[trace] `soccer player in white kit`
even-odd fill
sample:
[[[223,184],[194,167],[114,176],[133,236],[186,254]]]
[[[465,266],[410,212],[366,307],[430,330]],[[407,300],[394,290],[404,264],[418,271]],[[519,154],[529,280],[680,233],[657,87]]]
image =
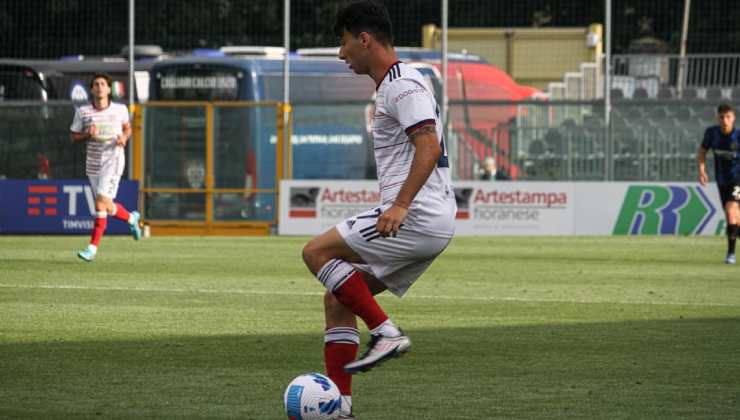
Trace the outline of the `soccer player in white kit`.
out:
[[[351,4],[338,13],[334,30],[341,42],[339,56],[356,74],[368,74],[377,84],[372,133],[381,198],[380,206],[346,220],[313,239],[304,247],[303,256],[308,268],[328,290],[324,296],[325,320],[325,362],[328,376],[337,384],[343,396],[341,419],[354,419],[351,408],[351,374],[371,369],[389,358],[398,356],[410,350],[411,340],[390,320],[373,296],[386,290],[400,297],[448,245],[453,235],[456,206],[439,112],[434,96],[419,72],[399,61],[393,47],[391,23],[386,8],[378,3],[366,0]],[[356,317],[363,319],[372,337],[365,353],[355,361],[360,339]]]
[[[100,240],[106,228],[108,215],[128,223],[135,241],[141,238],[141,231],[139,226],[140,214],[136,211],[130,212],[119,203],[114,201],[125,164],[124,149],[131,134],[128,109],[125,105],[114,103],[110,100],[112,80],[106,73],[96,73],[90,82],[91,103],[78,107],[70,128],[72,142],[86,142],[86,174],[90,181],[95,198],[96,213],[89,246],[78,253],[78,258],[90,263],[96,256]]]

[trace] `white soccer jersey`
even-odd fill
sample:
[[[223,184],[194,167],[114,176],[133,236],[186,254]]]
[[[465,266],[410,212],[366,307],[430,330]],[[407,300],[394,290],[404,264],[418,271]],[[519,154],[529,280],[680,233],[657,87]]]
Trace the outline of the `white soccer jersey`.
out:
[[[90,126],[95,125],[97,132],[96,138],[87,141],[86,176],[95,176],[103,174],[120,176],[123,172],[125,161],[124,148],[116,146],[116,137],[123,133],[123,125],[129,122],[128,108],[124,105],[111,102],[106,109],[97,109],[91,104],[81,106],[76,110],[70,130],[77,133],[85,132]]]
[[[452,236],[452,221],[444,226],[422,226],[427,223],[415,216],[415,209],[422,207],[429,211],[436,206],[448,206],[452,194],[451,207],[455,206],[446,147],[443,140],[443,128],[435,98],[421,74],[415,69],[399,61],[391,66],[386,75],[378,87],[372,124],[372,133],[382,205],[390,204],[394,201],[409,174],[415,150],[409,139],[408,134],[421,127],[428,125],[435,125],[438,140],[442,148],[442,155],[433,171],[411,205],[406,223],[411,227],[415,225],[426,231],[436,232],[436,236]],[[439,209],[446,214],[449,209]]]

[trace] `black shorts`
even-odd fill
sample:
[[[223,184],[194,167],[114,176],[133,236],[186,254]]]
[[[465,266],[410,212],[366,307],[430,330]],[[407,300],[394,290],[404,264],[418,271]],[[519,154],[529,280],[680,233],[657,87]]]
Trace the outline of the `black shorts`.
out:
[[[720,196],[723,208],[726,204],[726,203],[731,201],[740,202],[740,185],[730,184],[726,185],[718,185],[719,194]]]

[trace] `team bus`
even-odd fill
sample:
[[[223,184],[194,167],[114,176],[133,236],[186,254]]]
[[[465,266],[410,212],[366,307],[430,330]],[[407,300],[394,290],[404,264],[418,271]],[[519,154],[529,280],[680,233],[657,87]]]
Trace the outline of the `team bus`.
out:
[[[98,59],[80,59],[72,57],[58,60],[38,60],[0,59],[0,101],[20,100],[37,101],[70,100],[74,102],[87,102],[90,77],[97,72],[104,72],[110,75],[114,82],[113,91],[114,100],[127,103],[131,89],[129,85],[129,66],[127,61],[118,58]],[[135,84],[133,88],[136,103],[146,101],[148,94],[148,71],[152,64],[153,60],[140,60],[135,63]]]
[[[281,102],[283,98],[283,54],[260,56],[233,50],[225,57],[182,57],[161,61],[152,66],[150,73],[149,103],[144,114],[145,157],[144,162],[146,177],[142,186],[152,188],[202,188],[204,184],[206,149],[205,135],[206,117],[202,108],[186,106],[191,101],[214,101],[213,164],[214,187],[221,189],[275,189],[277,135],[275,106],[249,106],[246,102]],[[304,58],[292,55],[290,65],[290,94],[292,109],[292,179],[369,179],[375,177],[373,150],[366,133],[365,112],[375,90],[372,81],[352,74],[344,63],[335,60]],[[214,198],[215,217],[220,220],[274,220],[275,196],[271,193],[258,192],[244,196],[234,193],[216,194]],[[145,210],[149,219],[201,219],[204,211],[201,198],[193,194],[192,205],[184,204],[182,195],[163,193],[145,194]]]
[[[119,58],[107,59],[76,59],[44,60],[0,59],[0,126],[6,129],[0,129],[0,178],[12,179],[61,178],[67,179],[84,178],[84,145],[71,145],[69,141],[69,128],[77,105],[89,101],[89,82],[93,74],[101,71],[109,73],[113,80],[112,92],[114,100],[126,103],[132,90],[137,101],[143,101],[147,97],[149,69],[154,61],[142,59],[136,62],[136,88],[129,87],[129,63]]]

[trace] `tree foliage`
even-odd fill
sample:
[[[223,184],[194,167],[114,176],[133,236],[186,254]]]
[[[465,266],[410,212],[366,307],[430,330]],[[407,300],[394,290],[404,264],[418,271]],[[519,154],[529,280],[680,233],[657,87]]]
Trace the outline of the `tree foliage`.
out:
[[[5,0],[0,3],[0,57],[54,58],[66,55],[116,55],[128,41],[128,0]],[[135,9],[136,28],[135,37],[138,44],[157,44],[169,51],[183,51],[198,47],[216,48],[225,45],[283,45],[283,2],[278,0],[169,0],[147,1],[138,0]],[[604,6],[602,1],[584,0],[519,0],[513,3],[494,0],[449,0],[449,23],[451,27],[512,27],[583,26],[604,21]],[[679,51],[683,1],[613,0],[613,31],[614,53],[629,52],[629,45],[639,37],[649,36],[665,42],[670,53]],[[690,53],[725,53],[740,52],[740,11],[731,0],[719,0],[708,2],[693,1],[688,47]],[[291,48],[334,46],[337,42],[332,31],[334,16],[345,0],[293,0],[291,4]],[[419,46],[421,42],[421,27],[428,23],[441,24],[441,0],[385,0],[393,20],[397,45]]]

